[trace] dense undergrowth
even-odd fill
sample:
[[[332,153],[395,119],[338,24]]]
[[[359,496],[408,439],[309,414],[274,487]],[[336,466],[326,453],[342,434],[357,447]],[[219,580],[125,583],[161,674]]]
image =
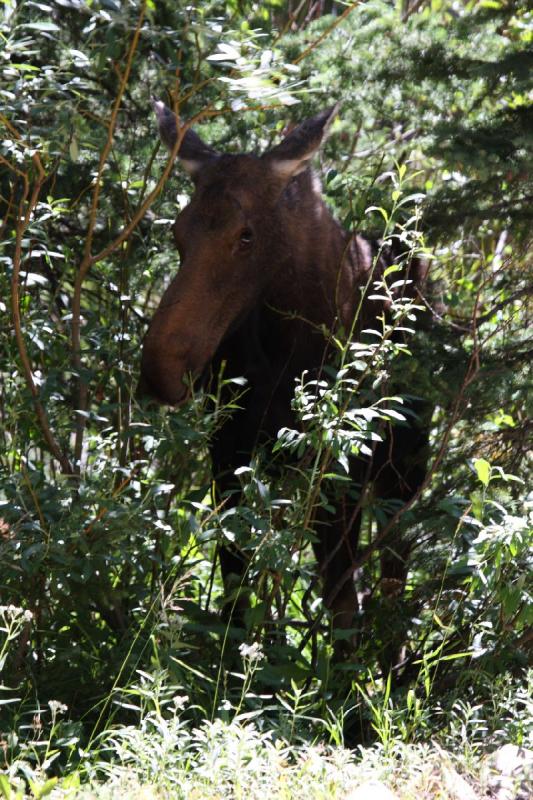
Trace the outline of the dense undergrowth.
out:
[[[527,668],[531,645],[530,361],[531,101],[527,86],[531,53],[531,14],[522,2],[397,4],[376,0],[355,6],[332,3],[328,16],[286,4],[62,2],[5,2],[0,13],[0,210],[0,307],[2,331],[0,355],[0,705],[5,797],[22,786],[36,797],[108,775],[158,787],[163,796],[215,796],[215,782],[237,797],[236,777],[258,792],[300,797],[311,778],[340,797],[353,777],[354,756],[343,750],[314,751],[308,743],[378,745],[361,757],[386,768],[403,754],[423,783],[396,783],[407,796],[419,796],[434,764],[425,749],[433,739],[462,758],[463,772],[482,751],[506,742],[528,743],[531,710]],[[191,404],[172,412],[141,407],[135,398],[140,343],[162,290],[178,266],[169,225],[192,191],[186,177],[161,154],[149,108],[151,93],[178,104],[183,117],[198,115],[202,135],[222,150],[262,150],[280,137],[285,126],[339,100],[342,109],[317,167],[328,202],[345,227],[389,239],[400,234],[406,248],[426,253],[432,276],[423,305],[392,301],[392,323],[383,320],[369,342],[338,341],[338,361],[329,382],[317,388],[304,377],[294,393],[301,424],[241,471],[242,499],[233,509],[212,501],[208,441],[247,387],[230,381],[234,399],[228,404],[198,392]],[[415,542],[405,596],[391,600],[380,584],[376,531],[399,510],[365,495],[359,586],[364,603],[356,662],[333,663],[331,626],[322,604],[311,549],[310,509],[324,500],[323,481],[343,483],[347,456],[362,452],[381,425],[404,424],[397,375],[422,405],[431,429],[430,474],[423,493],[397,524]],[[246,630],[227,629],[219,615],[224,593],[214,561],[218,545],[229,539],[253,554],[247,578],[252,588]],[[393,636],[405,642],[404,661],[392,684],[381,659]],[[279,469],[288,449],[299,468]],[[374,291],[389,293],[393,272]],[[391,330],[406,327],[402,341]]]

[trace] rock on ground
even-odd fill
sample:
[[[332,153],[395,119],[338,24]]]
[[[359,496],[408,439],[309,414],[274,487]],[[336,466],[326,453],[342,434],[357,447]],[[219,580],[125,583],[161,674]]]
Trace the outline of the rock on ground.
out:
[[[398,797],[384,784],[378,781],[368,781],[353,790],[346,796],[345,800],[398,800]]]
[[[533,796],[533,751],[511,744],[507,744],[496,751],[491,758],[491,766],[494,773],[489,780],[489,786],[493,797],[497,800],[530,800]]]

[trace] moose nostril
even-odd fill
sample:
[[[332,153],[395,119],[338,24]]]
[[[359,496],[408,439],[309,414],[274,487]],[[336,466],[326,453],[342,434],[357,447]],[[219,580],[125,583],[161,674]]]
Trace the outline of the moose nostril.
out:
[[[243,249],[251,245],[253,240],[253,231],[249,228],[245,228],[241,233],[239,239],[239,244]]]
[[[141,364],[141,373],[137,388],[136,395],[139,400],[152,400],[162,405],[177,405],[183,402],[188,396],[188,390],[182,381],[185,371],[181,360],[165,359],[151,356],[150,350],[145,348]]]

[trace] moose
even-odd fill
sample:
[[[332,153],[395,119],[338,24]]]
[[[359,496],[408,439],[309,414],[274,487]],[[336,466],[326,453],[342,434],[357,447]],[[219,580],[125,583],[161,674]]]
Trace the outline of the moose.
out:
[[[352,331],[352,337],[374,324],[377,315],[386,313],[384,301],[363,295],[395,257],[364,236],[343,231],[322,200],[320,184],[310,165],[338,111],[334,106],[300,123],[276,146],[262,154],[221,154],[209,146],[187,125],[184,134],[174,113],[160,101],[153,101],[162,140],[171,151],[182,136],[177,156],[196,187],[190,203],[178,215],[172,230],[181,265],[163,295],[147,331],[142,349],[140,391],[171,407],[186,402],[192,381],[219,374],[223,363],[226,376],[246,378],[246,389],[235,412],[219,429],[210,445],[214,477],[221,493],[235,485],[235,469],[248,464],[258,443],[272,441],[282,427],[295,427],[295,413],[291,405],[296,380],[306,371],[319,378],[330,356],[327,331]],[[334,514],[318,508],[314,516],[315,550],[326,604],[338,629],[351,629],[359,606],[352,566],[356,561],[362,506],[353,492],[345,492]],[[356,485],[369,478],[377,497],[407,503],[424,481],[427,432],[415,413],[410,424],[390,427],[369,461],[358,456],[350,460],[350,477]],[[406,579],[409,544],[400,537],[383,547],[380,555],[382,579],[402,586]],[[218,553],[226,591],[243,580],[247,564],[244,553],[224,546]],[[414,294],[424,278],[423,261],[414,257],[401,269]]]

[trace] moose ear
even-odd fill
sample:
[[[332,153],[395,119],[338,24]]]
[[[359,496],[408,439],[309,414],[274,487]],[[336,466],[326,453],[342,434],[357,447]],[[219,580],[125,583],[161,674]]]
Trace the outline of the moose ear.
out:
[[[193,179],[198,175],[204,165],[210,160],[218,156],[217,152],[208,146],[203,141],[192,129],[188,129],[184,135],[178,152],[178,156],[184,168]],[[178,120],[176,116],[163,102],[153,99],[153,107],[157,118],[160,135],[164,144],[172,151],[178,138]]]
[[[263,157],[280,177],[287,180],[305,170],[327,136],[330,127],[339,109],[339,103],[302,122],[290,132],[280,144],[265,153]]]

